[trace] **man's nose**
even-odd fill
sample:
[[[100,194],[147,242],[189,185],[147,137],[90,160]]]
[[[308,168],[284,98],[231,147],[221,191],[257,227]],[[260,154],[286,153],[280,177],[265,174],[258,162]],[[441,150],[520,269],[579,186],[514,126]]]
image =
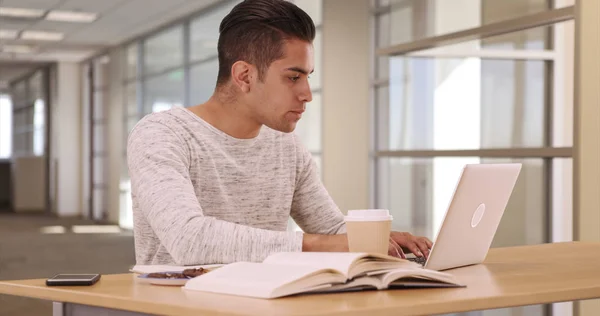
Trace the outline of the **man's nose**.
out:
[[[305,88],[304,86],[303,91],[300,96],[300,100],[306,103],[308,103],[312,101],[312,92],[310,88],[310,86],[307,81]]]

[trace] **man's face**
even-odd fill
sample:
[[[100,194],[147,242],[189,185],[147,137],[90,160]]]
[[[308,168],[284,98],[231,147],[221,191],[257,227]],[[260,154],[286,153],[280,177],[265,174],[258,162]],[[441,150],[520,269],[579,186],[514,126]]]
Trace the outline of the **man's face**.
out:
[[[286,40],[284,44],[284,58],[275,61],[270,65],[263,78],[263,83],[256,79],[247,99],[249,105],[257,121],[275,130],[287,133],[293,132],[305,109],[305,104],[313,100],[307,76],[313,71],[313,44],[299,40]]]

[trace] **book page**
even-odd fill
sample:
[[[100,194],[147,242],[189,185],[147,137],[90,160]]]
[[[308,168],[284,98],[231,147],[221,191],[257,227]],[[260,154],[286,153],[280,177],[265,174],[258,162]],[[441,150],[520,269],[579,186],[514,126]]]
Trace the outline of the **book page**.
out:
[[[450,284],[459,285],[459,283],[456,278],[452,275],[448,273],[438,271],[423,269],[397,269],[389,272],[384,275],[382,279],[383,283],[388,285],[396,281],[402,281],[403,278],[410,279],[418,279],[429,280],[434,281],[440,283],[446,283]]]
[[[344,253],[322,252],[285,252],[281,253],[277,253],[270,256],[263,261],[264,263],[275,264],[290,265],[309,266],[324,269],[332,269],[337,271],[346,276],[348,275],[353,263],[358,259],[365,256],[365,254],[359,253]]]
[[[331,281],[342,282],[346,279],[338,274],[336,279],[331,277],[324,279],[318,277],[330,271],[311,266],[283,265],[277,264],[238,262],[227,265],[198,277],[189,280],[184,287],[185,289],[225,294],[263,298],[271,298],[276,297],[276,292],[286,293],[286,295],[293,294],[289,291],[285,291],[286,287],[292,287],[296,283],[302,281],[301,284],[307,288],[312,288]],[[306,289],[300,288],[295,291],[299,293]],[[311,276],[315,278],[314,282],[310,281]]]

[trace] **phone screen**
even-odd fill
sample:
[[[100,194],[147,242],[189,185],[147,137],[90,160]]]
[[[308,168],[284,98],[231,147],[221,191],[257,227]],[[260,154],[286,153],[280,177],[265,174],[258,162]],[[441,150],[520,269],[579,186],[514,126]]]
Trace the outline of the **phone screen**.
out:
[[[94,279],[97,275],[98,274],[59,274],[52,278],[52,280],[90,280]]]

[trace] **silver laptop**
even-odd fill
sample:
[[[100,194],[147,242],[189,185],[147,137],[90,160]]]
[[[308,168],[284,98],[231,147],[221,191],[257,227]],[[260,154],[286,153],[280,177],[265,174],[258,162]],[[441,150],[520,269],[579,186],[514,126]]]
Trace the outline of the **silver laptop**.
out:
[[[453,196],[429,256],[425,262],[420,262],[425,268],[435,270],[442,270],[482,263],[486,256],[513,190],[522,166],[518,163],[509,163],[507,164],[471,164],[464,167]]]

